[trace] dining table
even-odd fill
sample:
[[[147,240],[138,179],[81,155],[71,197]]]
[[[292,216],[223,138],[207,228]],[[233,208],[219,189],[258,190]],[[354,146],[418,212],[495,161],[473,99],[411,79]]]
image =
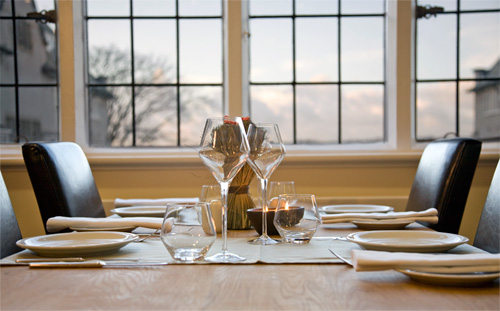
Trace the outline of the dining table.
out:
[[[157,260],[165,259],[168,263],[163,265],[134,265],[110,268],[48,268],[38,269],[24,265],[0,265],[0,310],[7,310],[336,310],[500,310],[500,288],[498,279],[488,283],[474,286],[456,286],[429,284],[417,281],[395,270],[357,272],[352,267],[330,253],[329,248],[349,257],[351,250],[362,247],[342,238],[349,234],[364,231],[350,223],[321,225],[311,242],[305,245],[252,245],[245,242],[259,236],[255,230],[228,230],[228,250],[242,252],[250,261],[239,263],[206,263],[182,264],[174,263],[159,237],[151,236],[143,241],[129,243],[116,253],[115,257],[153,257]],[[2,260],[4,262],[9,259],[35,256],[30,250],[24,250]],[[432,230],[414,222],[406,227],[405,231]],[[220,251],[220,235],[210,251]],[[457,246],[471,251],[481,251],[468,244]],[[302,258],[294,257],[295,251],[306,255]]]

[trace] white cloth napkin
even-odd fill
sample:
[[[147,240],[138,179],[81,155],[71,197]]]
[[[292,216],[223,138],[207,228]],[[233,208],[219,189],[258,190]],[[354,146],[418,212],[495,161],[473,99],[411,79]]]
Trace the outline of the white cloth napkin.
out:
[[[389,212],[385,213],[351,213],[329,214],[325,214],[321,215],[322,223],[345,223],[354,221],[359,220],[386,220],[417,221],[422,221],[434,224],[438,222],[438,210],[434,208],[430,208],[424,211]]]
[[[116,198],[114,202],[114,206],[118,208],[118,207],[141,206],[165,206],[169,203],[196,203],[200,200],[196,196],[191,198],[173,198],[151,199],[124,199]]]
[[[402,252],[389,252],[362,250],[354,249],[351,254],[353,265],[356,271],[374,271],[394,269],[410,269],[423,272],[448,273],[494,272],[500,272],[500,254],[481,253],[461,254],[451,254],[447,253],[437,254],[406,253]]]
[[[48,219],[46,226],[48,232],[58,232],[64,229],[72,227],[79,228],[108,228],[131,227],[141,227],[155,229],[160,229],[164,218],[148,217],[136,217],[116,218],[112,217],[106,218],[78,217],[69,217],[57,216]]]

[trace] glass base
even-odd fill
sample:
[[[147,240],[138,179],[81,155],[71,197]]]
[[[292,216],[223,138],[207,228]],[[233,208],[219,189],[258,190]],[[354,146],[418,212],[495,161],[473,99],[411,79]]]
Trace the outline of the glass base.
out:
[[[223,263],[227,263],[238,262],[246,260],[244,257],[231,253],[227,251],[223,251],[221,252],[209,257],[206,257],[205,260],[211,262]]]
[[[265,236],[263,235],[258,238],[253,240],[248,241],[249,244],[260,245],[272,245],[281,243],[281,241],[272,239],[268,236]]]

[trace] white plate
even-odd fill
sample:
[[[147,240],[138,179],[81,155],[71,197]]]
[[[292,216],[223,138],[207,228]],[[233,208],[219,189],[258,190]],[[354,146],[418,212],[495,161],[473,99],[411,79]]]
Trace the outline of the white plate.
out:
[[[365,230],[394,230],[403,229],[414,221],[406,221],[394,219],[389,219],[387,220],[356,220],[351,222],[359,228]]]
[[[391,206],[375,205],[353,204],[346,205],[330,205],[324,206],[320,209],[326,213],[338,214],[339,213],[366,213],[383,212],[387,212],[395,210]]]
[[[453,274],[437,273],[423,272],[419,271],[398,269],[397,271],[402,273],[408,276],[412,279],[416,281],[427,283],[440,285],[457,286],[475,286],[480,285],[494,281],[500,277],[500,272],[481,272],[475,273]]]
[[[388,251],[411,252],[419,252],[423,253],[430,252],[444,252],[468,241],[468,238],[459,235],[432,231],[415,231],[387,230],[385,231],[373,231],[352,233],[347,236],[347,240],[356,243],[364,248],[369,250]]]
[[[123,227],[119,227],[99,228],[95,228],[75,227],[70,227],[69,229],[74,231],[83,232],[89,232],[108,231],[128,232],[130,232],[137,228],[136,226],[125,226]]]
[[[115,252],[124,246],[138,238],[135,234],[120,232],[73,232],[69,233],[54,234],[42,236],[27,238],[20,240],[16,243],[19,247],[31,250],[41,256],[50,257],[75,257],[96,256]]]
[[[134,206],[130,207],[116,208],[110,211],[122,217],[164,217],[166,210],[166,206]]]

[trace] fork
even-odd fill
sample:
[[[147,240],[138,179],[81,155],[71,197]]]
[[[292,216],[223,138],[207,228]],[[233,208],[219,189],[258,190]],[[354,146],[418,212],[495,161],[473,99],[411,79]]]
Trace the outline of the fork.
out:
[[[147,235],[146,236],[134,241],[135,242],[142,242],[146,240],[147,239],[151,238],[151,237],[159,234],[160,229],[158,229],[153,232]]]
[[[328,250],[332,253],[332,254],[343,262],[351,266],[353,266],[352,262],[349,260],[341,256],[336,253],[331,249]]]

